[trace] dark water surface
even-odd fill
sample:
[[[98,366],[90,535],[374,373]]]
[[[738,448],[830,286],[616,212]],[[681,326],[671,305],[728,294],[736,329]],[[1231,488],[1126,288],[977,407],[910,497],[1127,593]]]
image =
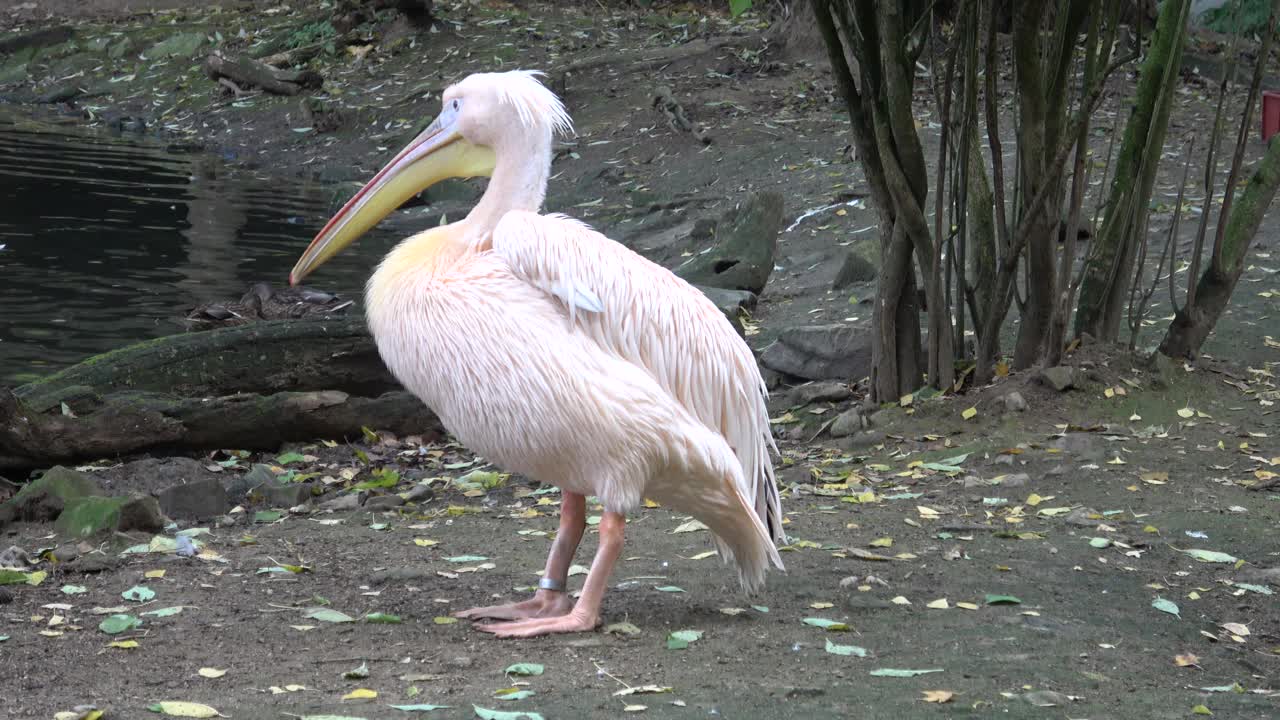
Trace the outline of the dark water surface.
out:
[[[335,207],[333,188],[299,180],[293,184],[227,168],[218,157],[169,151],[163,144],[32,124],[0,115],[0,385],[16,384],[49,373],[95,354],[133,342],[184,331],[180,319],[190,307],[204,301],[236,299],[255,281],[286,285],[289,269]],[[395,239],[390,232],[376,230],[311,278],[311,285],[356,299],[373,265]]]

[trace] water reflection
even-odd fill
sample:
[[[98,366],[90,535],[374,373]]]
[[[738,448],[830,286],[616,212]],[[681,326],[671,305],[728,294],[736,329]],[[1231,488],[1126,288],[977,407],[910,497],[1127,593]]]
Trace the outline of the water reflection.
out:
[[[296,258],[333,209],[332,189],[300,182],[292,186],[228,169],[210,156],[169,153],[158,144],[28,125],[0,115],[0,325],[0,385],[15,384],[133,341],[180,332],[182,311],[200,302],[239,297],[252,282],[284,283]],[[375,261],[395,239],[394,231],[375,230],[348,252],[327,264],[322,277],[313,278],[317,286],[355,298]]]

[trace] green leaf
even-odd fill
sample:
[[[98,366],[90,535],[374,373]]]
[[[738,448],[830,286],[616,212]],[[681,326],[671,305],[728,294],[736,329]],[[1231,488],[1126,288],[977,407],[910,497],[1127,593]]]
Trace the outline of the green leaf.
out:
[[[306,613],[304,617],[332,623],[337,623],[354,622],[354,618],[343,613],[329,608],[313,608]]]
[[[10,636],[6,635],[0,635],[0,642],[3,642],[9,640]]]
[[[435,710],[452,708],[452,706],[425,704],[413,704],[411,705],[390,705],[391,708],[407,712],[430,712]]]
[[[985,601],[987,605],[1020,604],[1022,601],[1017,597],[1009,595],[1001,595],[987,594],[985,597]]]
[[[824,629],[830,631],[849,631],[849,626],[845,623],[823,618],[812,617],[802,619],[804,624]]]
[[[400,476],[399,472],[393,469],[385,468],[380,468],[371,472],[372,479],[361,482],[352,487],[356,490],[392,488],[400,481]]]
[[[535,695],[535,691],[511,689],[510,691],[499,690],[495,694],[496,698],[506,701],[514,701],[526,699]]]
[[[295,452],[289,452],[277,456],[276,461],[277,465],[286,466],[293,463],[303,462],[305,458],[302,454]]]
[[[1198,704],[1193,707],[1191,711],[1194,714],[1201,715],[1205,715],[1209,716],[1213,714],[1211,710],[1206,706],[1202,704]]]
[[[473,704],[475,715],[482,720],[546,720],[543,716],[535,712],[511,712],[488,709]]]
[[[1233,586],[1255,593],[1266,595],[1272,595],[1273,591],[1269,587],[1262,585],[1235,582]]]
[[[887,677],[908,678],[926,674],[942,672],[945,669],[903,669],[883,668],[871,671],[870,675],[878,677]]]
[[[688,647],[690,643],[697,641],[702,637],[703,632],[698,630],[681,630],[670,633],[667,639],[667,649],[684,649]]]
[[[448,562],[455,563],[464,563],[483,562],[489,559],[485,556],[473,555],[460,555],[446,558],[444,559]]]
[[[170,607],[162,608],[150,611],[142,612],[140,615],[158,617],[167,617],[179,614],[184,610],[184,606],[174,606]]]
[[[1181,551],[1202,562],[1215,563],[1236,563],[1238,559],[1226,553],[1200,549],[1188,549]]]
[[[366,426],[362,426],[361,430],[364,437],[367,441],[374,444],[378,443],[380,439],[376,432]]]
[[[729,0],[729,4],[731,15],[735,19],[744,12],[752,8],[752,0]]]
[[[27,582],[27,573],[21,571],[6,569],[0,569],[0,585],[22,584]]]
[[[1245,693],[1245,688],[1237,682],[1230,685],[1222,686],[1217,686],[1203,687],[1199,688],[1201,691],[1213,693],[1221,693],[1226,692],[1241,693]]]
[[[63,586],[61,589],[61,593],[68,595],[82,594],[88,592],[88,590],[85,586],[68,584]]]
[[[752,609],[753,609],[761,613],[768,613],[770,609],[766,606],[760,605],[751,605]]]
[[[508,666],[504,672],[508,674],[513,674],[525,676],[538,676],[543,674],[544,670],[544,665],[533,663],[517,663]]]
[[[102,621],[99,625],[99,629],[103,632],[110,635],[118,634],[138,627],[143,624],[139,618],[125,614],[116,614],[110,616]]]
[[[684,589],[677,586],[656,586],[654,589],[660,592],[675,593],[682,593],[686,591],[682,590]]]
[[[1089,540],[1090,546],[1097,549],[1104,549],[1110,546],[1112,543],[1111,539],[1100,537],[1094,537]]]
[[[279,511],[257,511],[254,515],[253,521],[256,523],[263,524],[272,523],[279,520],[283,517],[283,513]]]
[[[848,645],[841,645],[833,643],[828,639],[825,644],[825,649],[827,653],[844,656],[866,657],[868,653],[866,649],[858,646]]]
[[[148,601],[155,598],[155,592],[149,588],[142,586],[135,586],[121,593],[121,595],[124,599],[139,602]]]
[[[402,622],[401,617],[396,615],[378,612],[370,613],[365,616],[365,621],[370,623],[393,624],[397,624]]]
[[[1157,597],[1152,603],[1152,607],[1158,610],[1180,617],[1180,611],[1177,605],[1171,601],[1160,597]]]
[[[602,631],[606,634],[615,634],[631,636],[641,634],[641,629],[632,623],[626,622],[619,622],[606,625]]]

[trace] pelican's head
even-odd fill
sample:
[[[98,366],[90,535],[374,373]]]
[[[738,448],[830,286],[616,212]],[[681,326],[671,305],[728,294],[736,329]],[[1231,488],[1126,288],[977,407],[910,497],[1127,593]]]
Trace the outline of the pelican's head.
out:
[[[517,71],[473,74],[446,89],[442,96],[442,110],[432,123],[392,159],[329,220],[298,261],[289,276],[292,286],[363,234],[414,195],[446,178],[491,177],[499,156],[517,153],[533,154],[539,151],[545,156],[555,131],[571,131],[571,122],[560,100],[536,79],[540,71]],[[546,156],[535,160],[547,163]]]

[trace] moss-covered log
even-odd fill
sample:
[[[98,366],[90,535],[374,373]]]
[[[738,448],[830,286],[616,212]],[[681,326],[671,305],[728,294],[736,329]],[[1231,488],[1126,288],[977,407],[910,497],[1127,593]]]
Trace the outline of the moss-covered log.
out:
[[[205,450],[219,448],[270,449],[286,441],[359,436],[362,424],[406,435],[439,431],[439,423],[423,404],[404,390],[385,368],[361,318],[268,321],[159,338],[96,356],[51,376],[0,395],[0,469],[46,466],[56,462],[76,462],[158,449]]]

